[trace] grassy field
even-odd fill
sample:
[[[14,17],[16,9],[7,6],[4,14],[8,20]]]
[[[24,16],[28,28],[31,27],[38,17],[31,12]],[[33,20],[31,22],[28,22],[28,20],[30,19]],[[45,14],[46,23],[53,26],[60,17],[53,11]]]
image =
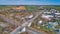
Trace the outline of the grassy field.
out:
[[[37,6],[25,6],[27,10],[32,10],[37,9]]]
[[[51,9],[55,9],[59,11],[60,11],[60,6],[45,6],[44,8],[48,9],[53,8]]]
[[[53,8],[51,9],[54,9],[59,10],[60,12],[60,6],[42,6],[47,9]],[[41,6],[25,6],[26,9],[29,10],[37,9],[37,8]],[[0,6],[0,10],[2,8],[7,8],[18,7],[16,6]]]
[[[0,6],[0,9],[5,8],[12,8],[17,6]]]
[[[51,9],[56,9],[56,10],[60,11],[60,6],[43,6],[43,8],[48,9],[53,8]],[[25,6],[27,10],[30,10],[39,8],[41,6]]]

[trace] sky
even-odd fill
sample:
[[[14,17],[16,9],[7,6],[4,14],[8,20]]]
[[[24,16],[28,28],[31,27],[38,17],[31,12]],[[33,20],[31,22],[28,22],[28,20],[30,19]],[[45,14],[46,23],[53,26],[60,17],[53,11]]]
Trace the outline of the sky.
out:
[[[0,5],[60,5],[60,0],[0,0]]]

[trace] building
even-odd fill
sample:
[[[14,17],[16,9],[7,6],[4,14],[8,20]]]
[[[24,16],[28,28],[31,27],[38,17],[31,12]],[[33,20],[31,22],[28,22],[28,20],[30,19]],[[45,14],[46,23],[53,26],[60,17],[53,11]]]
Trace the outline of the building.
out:
[[[60,20],[60,13],[55,13],[55,18],[56,20]]]
[[[37,10],[44,10],[43,6],[41,6],[37,8],[39,9]]]
[[[39,26],[40,25],[45,26],[45,25],[43,21],[44,20],[39,20],[41,21],[38,21],[37,25]]]
[[[60,34],[60,29],[56,28],[58,29],[54,30],[58,33],[56,34]]]
[[[57,26],[58,24],[58,22],[50,22],[48,23],[54,26]]]
[[[37,22],[40,24],[42,24],[43,21],[41,20]]]
[[[50,12],[52,13],[56,13],[58,11],[54,9],[51,9]]]
[[[24,18],[33,18],[33,15],[28,15]]]
[[[55,16],[51,15],[41,14],[43,15],[41,17],[46,20],[50,20]]]
[[[58,22],[48,22],[48,26],[47,27],[52,30],[52,29],[56,29],[55,28],[58,24]]]

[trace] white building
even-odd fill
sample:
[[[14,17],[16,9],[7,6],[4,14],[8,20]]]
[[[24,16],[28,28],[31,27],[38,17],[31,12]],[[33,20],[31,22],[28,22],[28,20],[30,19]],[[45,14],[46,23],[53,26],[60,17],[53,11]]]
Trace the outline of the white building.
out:
[[[42,24],[43,21],[41,20],[37,22],[40,24]]]
[[[54,17],[53,15],[43,15],[41,17],[44,19],[52,20],[50,19]]]
[[[56,15],[60,15],[60,13],[55,13]]]
[[[58,22],[50,22],[48,23],[54,26],[57,26],[58,24]]]
[[[33,15],[29,15],[24,18],[33,18]]]

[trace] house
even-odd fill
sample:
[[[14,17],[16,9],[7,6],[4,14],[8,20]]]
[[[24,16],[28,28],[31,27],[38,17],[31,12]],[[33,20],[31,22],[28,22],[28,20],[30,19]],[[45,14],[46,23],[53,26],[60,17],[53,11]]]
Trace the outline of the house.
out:
[[[57,28],[55,31],[59,34],[60,34],[60,29]]]
[[[44,12],[44,14],[50,14],[52,12]]]
[[[28,15],[24,18],[33,18],[33,15]]]
[[[50,12],[52,13],[56,13],[58,11],[54,9],[51,9]]]
[[[55,13],[56,15],[60,15],[60,13]]]
[[[48,23],[54,26],[57,26],[58,24],[58,22],[50,22]]]
[[[43,21],[41,20],[37,22],[40,24],[42,24]]]
[[[41,14],[43,15],[41,16],[42,18],[47,20],[51,20],[51,18],[55,17],[52,15]]]
[[[60,20],[60,13],[55,13],[55,17],[57,18],[54,19],[59,20]]]
[[[55,28],[58,24],[58,22],[49,22],[47,27],[50,29],[55,29]]]
[[[44,10],[43,6],[41,6],[37,8],[39,9],[37,10]]]
[[[41,21],[38,21],[37,26],[41,25],[44,26],[46,25],[44,24],[43,20],[39,20]],[[39,26],[38,28],[40,28]]]
[[[46,14],[50,14],[52,12],[49,12],[49,11],[45,9],[43,13]]]
[[[55,13],[55,17],[60,17],[60,13]]]
[[[54,19],[56,20],[60,20],[60,16],[58,16]]]

